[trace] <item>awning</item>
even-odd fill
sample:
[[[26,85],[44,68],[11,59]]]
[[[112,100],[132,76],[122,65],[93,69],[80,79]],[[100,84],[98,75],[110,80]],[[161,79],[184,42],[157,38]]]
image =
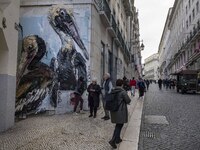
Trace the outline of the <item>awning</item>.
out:
[[[197,74],[199,72],[196,70],[183,70],[181,71],[172,73],[169,75],[173,75],[186,74]]]

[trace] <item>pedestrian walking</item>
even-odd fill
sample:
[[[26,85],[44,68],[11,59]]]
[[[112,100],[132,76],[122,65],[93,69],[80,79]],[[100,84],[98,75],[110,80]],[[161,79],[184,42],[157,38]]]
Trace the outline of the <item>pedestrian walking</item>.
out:
[[[123,78],[123,87],[126,91],[130,90],[129,81],[125,75]]]
[[[83,109],[83,100],[79,92],[75,91],[74,94],[74,99],[71,100],[74,102],[74,110],[73,108],[74,113],[78,114],[76,113],[82,113]],[[77,107],[80,106],[79,110],[77,110]]]
[[[94,78],[93,77],[92,82],[88,87],[87,90],[89,94],[88,97],[88,105],[90,109],[90,113],[89,117],[90,117],[94,116],[92,117],[96,118],[97,110],[98,106],[99,108],[100,96],[101,90],[100,85],[97,84],[97,80],[98,79]]]
[[[128,114],[127,103],[128,105],[131,101],[127,93],[123,88],[123,81],[122,79],[118,79],[116,82],[116,88],[112,90],[112,93],[116,94],[115,99],[117,102],[118,100],[118,110],[116,111],[111,111],[111,122],[115,124],[116,124],[115,127],[112,138],[109,142],[109,143],[112,147],[112,148],[116,149],[117,147],[116,143],[117,144],[118,144],[123,141],[122,140],[120,137],[121,131],[124,124],[128,122]]]
[[[159,88],[161,91],[162,87],[162,80],[160,78],[158,81]]]
[[[131,89],[131,95],[134,96],[135,96],[135,95],[136,81],[134,77],[133,76],[132,81],[131,79],[129,84]]]
[[[102,98],[103,106],[105,114],[105,116],[100,119],[109,120],[110,119],[109,112],[109,111],[105,109],[106,99],[108,98],[108,94],[112,92],[111,91],[113,87],[111,80],[110,75],[109,73],[105,73],[103,79],[104,77],[104,80],[102,90]]]
[[[86,89],[85,86],[86,88],[85,84],[83,76],[82,78],[81,76],[78,80],[77,87],[74,93],[74,111],[75,113],[78,112],[77,110],[78,105],[80,105],[80,111],[79,112],[82,112],[83,110],[83,100],[82,95]]]
[[[144,95],[144,91],[145,93],[146,88],[145,84],[142,78],[140,76],[138,83],[137,84],[139,91],[139,99],[143,97]]]
[[[150,81],[147,79],[146,81],[145,79],[146,86],[146,90],[150,89],[149,88]]]

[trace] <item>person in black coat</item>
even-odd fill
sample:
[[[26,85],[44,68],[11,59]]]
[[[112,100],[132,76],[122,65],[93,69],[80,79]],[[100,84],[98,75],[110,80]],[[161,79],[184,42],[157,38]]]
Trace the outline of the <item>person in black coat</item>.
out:
[[[100,97],[101,89],[99,85],[98,86],[97,81],[95,77],[92,81],[92,83],[88,86],[87,90],[89,94],[88,97],[88,105],[90,109],[90,113],[89,117],[90,117],[94,116],[92,117],[96,118],[97,110],[98,106],[99,108]]]
[[[122,79],[118,79],[116,82],[116,86],[115,89],[112,90],[112,93],[116,94],[116,99],[114,100],[117,100],[119,105],[117,106],[119,107],[117,111],[112,112],[111,110],[110,114],[111,112],[111,122],[115,124],[115,127],[112,138],[109,142],[109,143],[112,147],[112,148],[116,149],[117,147],[116,143],[117,144],[118,144],[123,141],[122,140],[120,137],[121,132],[122,128],[125,125],[123,124],[128,122],[128,111],[127,104],[130,104],[131,100],[127,93],[123,88],[123,81]]]

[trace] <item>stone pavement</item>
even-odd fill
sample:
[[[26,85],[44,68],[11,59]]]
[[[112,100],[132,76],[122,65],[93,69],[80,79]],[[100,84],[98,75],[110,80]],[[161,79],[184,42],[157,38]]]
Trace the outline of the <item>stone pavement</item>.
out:
[[[199,119],[200,113],[200,94],[181,94],[176,92],[176,90],[167,90],[163,88],[162,90],[158,90],[158,85],[153,84],[149,87],[149,91],[146,94],[143,111],[141,128],[139,144],[139,150],[200,150],[200,117]]]
[[[114,125],[109,121],[111,120],[105,121],[100,118],[104,115],[102,108],[98,112],[97,118],[88,118],[89,112],[82,114],[74,115],[76,114],[55,115],[49,116],[45,115],[41,115],[33,116],[21,121],[15,123],[15,126],[10,129],[6,132],[0,133],[0,150],[108,150],[112,149],[108,143],[112,135],[114,129]],[[137,150],[141,118],[141,112],[143,100],[137,100],[138,95],[136,92],[136,96],[132,98],[131,105],[128,106],[129,112],[129,116],[130,120],[129,122],[122,131],[123,138],[123,142],[119,146],[119,150]],[[132,115],[135,111],[136,115]]]

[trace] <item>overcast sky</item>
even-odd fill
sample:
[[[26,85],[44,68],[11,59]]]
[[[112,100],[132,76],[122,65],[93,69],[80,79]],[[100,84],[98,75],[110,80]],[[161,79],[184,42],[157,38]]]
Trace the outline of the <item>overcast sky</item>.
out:
[[[140,34],[140,40],[143,40],[145,47],[144,51],[142,51],[142,56],[143,62],[145,61],[143,60],[153,54],[158,52],[158,48],[161,37],[163,31],[169,8],[173,6],[174,2],[174,0],[135,0],[135,4],[136,8],[139,10],[139,14]]]

